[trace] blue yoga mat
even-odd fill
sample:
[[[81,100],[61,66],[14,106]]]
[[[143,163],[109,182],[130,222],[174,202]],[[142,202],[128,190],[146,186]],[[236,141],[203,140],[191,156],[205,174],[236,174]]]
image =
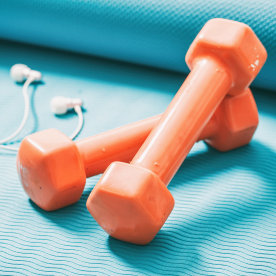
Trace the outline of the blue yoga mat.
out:
[[[275,136],[276,114],[275,108],[276,94],[253,88],[260,114],[260,124],[252,142],[248,146],[225,153],[220,153],[206,146],[203,142],[197,143],[168,187],[175,199],[175,207],[171,215],[152,243],[146,246],[137,246],[119,241],[109,237],[97,224],[86,209],[86,200],[100,176],[89,178],[83,195],[77,204],[54,212],[45,212],[30,201],[21,186],[16,171],[16,158],[14,154],[0,151],[0,275],[191,275],[276,275],[276,141]],[[184,79],[182,75],[88,57],[2,42],[0,46],[0,81],[1,85],[0,110],[0,134],[3,138],[13,131],[19,123],[23,110],[21,91],[22,86],[16,84],[9,78],[9,67],[19,61],[43,72],[44,84],[31,87],[33,111],[25,131],[19,138],[34,131],[55,127],[67,134],[71,134],[77,123],[77,118],[72,112],[64,117],[56,117],[49,111],[49,102],[53,96],[58,95],[83,98],[86,107],[84,128],[79,138],[85,137],[128,123],[160,113],[164,110]]]
[[[221,17],[240,21],[250,25],[266,47],[269,56],[266,64],[254,84],[260,87],[275,90],[276,84],[275,72],[276,64],[276,5],[275,0],[244,1],[238,0],[199,0],[195,1],[189,0],[127,0],[58,0],[1,0],[0,5],[0,38],[14,40],[96,55],[104,57],[180,71],[188,73],[188,69],[185,64],[185,54],[191,42],[207,20],[216,17]]]

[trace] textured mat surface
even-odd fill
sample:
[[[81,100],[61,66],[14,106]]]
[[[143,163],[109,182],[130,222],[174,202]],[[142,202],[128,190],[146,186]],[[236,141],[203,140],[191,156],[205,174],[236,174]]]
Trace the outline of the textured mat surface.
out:
[[[252,143],[248,146],[223,154],[207,147],[201,142],[196,145],[169,186],[176,202],[175,208],[167,222],[152,243],[147,246],[137,246],[121,242],[109,237],[96,223],[86,210],[85,203],[89,194],[99,177],[89,179],[81,200],[76,204],[58,211],[47,213],[37,207],[28,199],[20,185],[15,168],[15,155],[0,151],[0,275],[110,275],[114,274],[129,275],[276,275],[276,141],[275,137],[276,115],[275,106],[276,94],[265,91],[254,90],[260,113],[260,125]],[[4,43],[0,44],[0,81],[1,85],[0,112],[0,133],[2,138],[13,131],[21,118],[23,109],[20,85],[15,85],[9,77],[9,66],[16,62],[24,62],[44,73],[44,84],[38,85],[31,101],[35,108],[24,134],[55,126],[67,134],[71,133],[77,122],[77,117],[70,113],[66,118],[58,118],[50,114],[48,104],[53,95],[62,95],[79,96],[85,100],[87,110],[85,114],[86,123],[81,137],[85,137],[108,129],[162,112],[176,92],[184,77],[180,75],[91,58]]]
[[[241,21],[249,24],[261,39],[268,51],[269,59],[255,83],[256,85],[276,90],[275,68],[276,64],[276,0],[243,1],[239,0],[172,0],[58,0],[0,0],[0,38],[16,40],[92,54],[117,59],[164,68],[187,72],[187,68],[184,61],[186,52],[191,42],[207,20],[216,17],[221,17]]]

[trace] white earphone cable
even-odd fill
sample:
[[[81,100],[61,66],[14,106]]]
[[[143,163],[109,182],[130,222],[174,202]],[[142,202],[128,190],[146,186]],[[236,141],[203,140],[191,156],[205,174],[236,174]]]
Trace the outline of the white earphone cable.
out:
[[[84,122],[83,114],[82,109],[80,105],[76,105],[74,108],[74,109],[78,116],[78,124],[75,130],[72,134],[72,135],[68,136],[70,137],[70,139],[74,140],[78,135],[82,129]]]
[[[17,152],[19,148],[15,148],[10,146],[4,145],[0,145],[0,149],[11,151],[13,151]]]
[[[0,139],[0,144],[6,143],[10,141],[14,138],[21,132],[25,125],[27,121],[29,115],[30,109],[30,98],[28,94],[28,88],[31,83],[35,80],[33,77],[29,77],[24,84],[22,89],[24,100],[24,113],[23,118],[18,128],[9,136],[1,140]],[[6,147],[8,146],[1,146],[1,148]]]
[[[19,82],[24,81],[25,78],[27,78],[23,86],[22,91],[24,99],[24,114],[21,122],[18,128],[9,136],[1,140],[0,141],[0,149],[12,151],[18,152],[18,148],[8,145],[2,145],[9,142],[17,136],[23,129],[26,124],[30,111],[30,97],[28,93],[28,88],[32,82],[41,80],[42,76],[39,71],[32,70],[27,66],[23,64],[15,64],[11,69],[11,75],[13,79]],[[58,99],[53,102],[54,112],[56,114],[65,114],[69,109],[74,108],[74,109],[78,116],[78,124],[76,128],[70,137],[73,141],[78,135],[82,129],[84,123],[84,119],[81,106],[82,106],[82,101],[79,99],[70,99],[61,97],[57,97]]]
[[[78,104],[78,106],[75,106],[74,109],[78,116],[78,124],[74,132],[69,136],[71,140],[74,140],[78,135],[80,133],[84,123],[83,113],[81,108]],[[12,147],[7,145],[0,145],[0,149],[11,151],[17,152],[19,148]]]

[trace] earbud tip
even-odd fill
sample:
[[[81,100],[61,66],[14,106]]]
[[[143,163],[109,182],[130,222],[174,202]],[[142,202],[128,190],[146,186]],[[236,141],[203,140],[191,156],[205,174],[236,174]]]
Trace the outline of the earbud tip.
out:
[[[34,70],[32,70],[31,73],[31,75],[34,79],[34,81],[41,81],[42,77],[42,76],[41,72]]]
[[[25,75],[30,69],[29,67],[23,64],[16,64],[12,66],[10,70],[10,75],[13,80],[17,82],[23,82],[25,79]]]
[[[54,114],[59,115],[65,114],[66,113],[68,109],[67,104],[67,98],[58,96],[53,98],[50,103],[51,110]]]

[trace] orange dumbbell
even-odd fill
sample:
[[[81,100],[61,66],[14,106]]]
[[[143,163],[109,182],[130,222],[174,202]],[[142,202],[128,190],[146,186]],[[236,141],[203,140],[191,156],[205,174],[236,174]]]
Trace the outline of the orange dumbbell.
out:
[[[88,210],[102,228],[112,236],[118,239],[138,244],[145,244],[151,241],[160,229],[173,209],[174,199],[166,187],[180,166],[218,106],[223,100],[234,96],[238,98],[243,96],[244,92],[263,66],[267,56],[265,49],[250,27],[242,23],[223,19],[214,19],[207,22],[190,47],[186,56],[186,61],[191,71],[176,95],[156,126],[147,138],[130,164],[115,162],[110,165],[92,191],[87,201]],[[242,112],[243,107],[241,104],[240,108],[229,110],[229,112]],[[246,115],[242,120],[250,120]],[[245,139],[240,132],[240,140]]]
[[[134,156],[149,134],[153,127],[157,124],[160,119],[160,115],[84,139],[74,142],[58,130],[52,129],[46,130],[32,134],[26,137],[21,144],[18,155],[17,162],[18,171],[23,187],[32,200],[39,206],[45,210],[54,210],[74,203],[79,200],[83,191],[86,177],[90,177],[102,173],[114,161],[118,161],[129,162]],[[258,123],[258,111],[251,91],[248,89],[241,95],[234,97],[228,97],[222,102],[199,136],[198,140],[204,140],[213,147],[221,151],[230,150],[246,144],[250,141],[254,133]]]

